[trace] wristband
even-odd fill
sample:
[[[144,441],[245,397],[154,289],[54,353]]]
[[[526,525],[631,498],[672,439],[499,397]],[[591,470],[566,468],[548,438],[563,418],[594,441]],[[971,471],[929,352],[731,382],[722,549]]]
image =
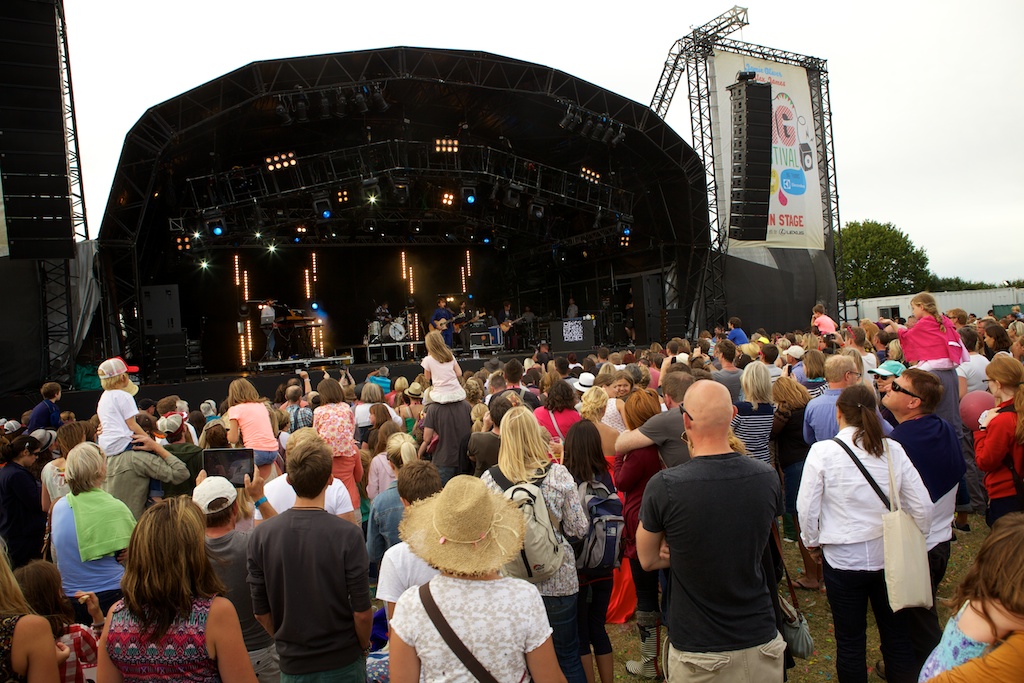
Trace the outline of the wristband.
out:
[[[255,502],[254,506],[258,509],[261,505],[268,502],[268,498],[264,495],[259,499]]]

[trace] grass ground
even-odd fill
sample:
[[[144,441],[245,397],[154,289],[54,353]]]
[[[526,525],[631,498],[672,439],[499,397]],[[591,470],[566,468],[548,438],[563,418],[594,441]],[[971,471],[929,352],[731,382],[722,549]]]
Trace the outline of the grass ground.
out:
[[[831,612],[824,592],[799,591],[800,606],[808,621],[815,644],[815,654],[808,660],[796,660],[796,667],[788,671],[788,681],[795,683],[817,683],[836,679],[835,658],[836,652]],[[950,611],[941,601],[951,596],[954,588],[969,568],[988,530],[982,517],[970,516],[972,532],[957,532],[957,541],[952,544],[951,555],[945,578],[938,591],[940,624],[944,627]],[[626,624],[609,624],[607,628],[615,653],[615,680],[640,680],[625,671],[625,661],[639,658],[639,644],[634,621]],[[873,672],[874,662],[881,659],[878,634],[874,626],[873,615],[868,611],[868,645],[867,660],[872,670],[868,680],[881,681]],[[803,565],[797,545],[793,543],[783,543],[784,556],[794,581]]]

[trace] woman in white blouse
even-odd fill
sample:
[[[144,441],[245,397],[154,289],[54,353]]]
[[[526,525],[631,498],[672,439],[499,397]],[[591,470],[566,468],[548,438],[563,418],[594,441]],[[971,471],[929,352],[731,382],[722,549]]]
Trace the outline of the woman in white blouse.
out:
[[[893,613],[889,605],[884,574],[882,516],[889,510],[852,458],[860,462],[888,498],[889,492],[889,465],[891,461],[899,503],[926,536],[929,529],[932,502],[919,474],[899,443],[884,437],[877,414],[874,391],[859,383],[844,390],[837,401],[837,417],[840,429],[836,439],[814,443],[806,459],[797,502],[802,538],[808,550],[822,562],[837,644],[837,672],[840,683],[866,682],[866,604],[870,601],[880,635],[886,676],[889,681],[916,681],[917,673],[913,649],[903,614]]]

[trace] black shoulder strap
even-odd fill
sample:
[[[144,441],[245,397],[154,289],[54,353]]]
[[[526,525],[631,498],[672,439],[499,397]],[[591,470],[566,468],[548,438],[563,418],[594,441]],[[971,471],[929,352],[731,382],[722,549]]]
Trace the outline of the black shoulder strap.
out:
[[[863,464],[846,444],[837,438],[831,439],[843,448],[853,461],[879,497],[887,509],[891,509],[891,504],[889,499],[876,482],[867,471]]]
[[[514,483],[506,477],[501,471],[498,465],[495,465],[488,469],[488,471],[491,475],[492,479],[501,487],[503,491],[509,489]]]
[[[498,683],[496,679],[472,653],[450,626],[434,600],[428,582],[421,585],[419,589],[419,596],[426,612],[436,629],[450,649],[459,659],[476,679],[485,683]]]
[[[1019,500],[1024,506],[1024,480],[1016,469],[1013,460],[1013,454],[1012,450],[1003,458],[1003,464],[1010,472],[1016,491]],[[996,413],[1012,413],[1016,412],[1015,408],[1013,404],[1009,404],[998,409]]]

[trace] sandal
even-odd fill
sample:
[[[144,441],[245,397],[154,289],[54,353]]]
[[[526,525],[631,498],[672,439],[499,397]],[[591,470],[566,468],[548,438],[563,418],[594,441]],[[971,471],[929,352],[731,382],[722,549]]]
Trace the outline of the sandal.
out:
[[[797,579],[793,581],[794,586],[799,589],[803,590],[812,591],[817,591],[821,590],[822,585],[810,585],[804,581],[808,577],[802,576]]]

